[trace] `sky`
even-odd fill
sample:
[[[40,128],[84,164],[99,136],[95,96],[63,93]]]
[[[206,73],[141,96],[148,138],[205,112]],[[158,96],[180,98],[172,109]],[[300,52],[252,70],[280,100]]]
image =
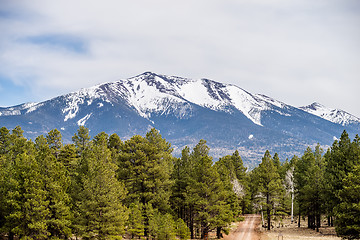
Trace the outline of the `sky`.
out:
[[[27,102],[40,102],[67,93],[98,84],[132,77],[147,71],[196,79],[203,78],[236,85],[252,93],[261,93],[296,107],[308,105],[316,101],[328,107],[342,109],[360,118],[360,1],[356,0],[174,0],[65,0],[59,1],[37,0],[0,0],[0,107],[12,106]]]

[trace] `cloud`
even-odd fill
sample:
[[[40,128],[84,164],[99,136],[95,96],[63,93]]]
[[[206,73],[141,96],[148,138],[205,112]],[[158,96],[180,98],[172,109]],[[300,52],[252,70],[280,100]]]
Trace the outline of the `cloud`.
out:
[[[254,93],[260,92],[294,105],[305,105],[313,101],[318,101],[331,107],[341,108],[360,116],[360,110],[352,103],[358,100],[356,89],[360,89],[358,78],[360,74],[360,18],[360,2],[353,0],[286,1],[282,0],[262,1],[214,0],[182,1],[148,0],[130,1],[62,1],[54,2],[35,0],[30,3],[26,1],[8,1],[0,10],[0,29],[2,33],[0,40],[0,73],[20,85],[29,86],[30,91],[47,98],[54,94],[61,94],[99,83],[133,76],[145,71],[154,71],[159,73],[198,78],[204,77],[237,85]]]
[[[31,44],[38,45],[45,48],[49,51],[55,50],[55,51],[59,50],[63,50],[72,52],[81,53],[86,53],[86,47],[84,41],[81,40],[76,37],[64,35],[60,35],[54,34],[56,35],[43,35],[27,37],[27,38],[20,40],[21,41],[25,43],[29,43]]]

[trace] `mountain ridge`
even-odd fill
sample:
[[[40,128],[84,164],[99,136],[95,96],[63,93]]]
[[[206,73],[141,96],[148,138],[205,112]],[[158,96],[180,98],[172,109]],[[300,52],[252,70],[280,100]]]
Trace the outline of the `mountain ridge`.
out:
[[[176,155],[186,145],[192,146],[202,138],[207,139],[215,157],[230,153],[238,149],[244,158],[250,162],[259,161],[263,152],[267,149],[278,152],[283,159],[292,155],[302,153],[307,146],[319,143],[325,146],[330,146],[334,137],[339,136],[345,128],[351,134],[359,133],[360,121],[352,120],[343,125],[335,120],[343,119],[351,119],[344,112],[327,110],[334,115],[325,115],[310,113],[311,109],[304,107],[297,108],[262,94],[253,94],[233,84],[226,84],[207,79],[190,79],[181,77],[161,75],[150,72],[146,72],[137,76],[108,83],[100,84],[89,88],[85,88],[38,103],[28,103],[6,108],[0,108],[0,124],[10,128],[19,125],[23,128],[27,137],[32,138],[45,133],[54,128],[61,130],[65,141],[69,142],[79,126],[83,125],[89,128],[93,137],[97,132],[117,133],[122,139],[126,139],[136,134],[144,135],[150,128],[154,127],[161,131],[163,136],[173,144]]]
[[[325,106],[320,103],[316,102],[306,106],[300,107],[299,108],[310,113],[332,122],[340,124],[344,126],[351,124],[359,124],[360,122],[360,118],[357,117],[347,112],[340,109],[332,109]]]

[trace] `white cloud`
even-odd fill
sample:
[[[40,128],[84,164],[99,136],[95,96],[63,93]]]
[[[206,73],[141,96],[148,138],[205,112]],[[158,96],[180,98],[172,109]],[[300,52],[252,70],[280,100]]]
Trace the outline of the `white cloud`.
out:
[[[294,105],[306,105],[313,101],[318,101],[330,107],[342,108],[360,117],[360,110],[353,103],[357,101],[357,93],[360,88],[360,51],[359,47],[360,37],[360,5],[358,1],[345,0],[293,1],[277,0],[269,1],[207,0],[189,1],[144,0],[136,1],[59,1],[55,2],[36,0],[31,2],[24,1],[8,3],[3,9],[12,13],[0,20],[0,29],[2,33],[0,37],[0,73],[12,79],[15,83],[31,86],[33,92],[50,98],[47,94],[60,94],[99,83],[133,76],[147,70],[161,73],[196,78],[205,77],[224,82],[236,84],[254,93],[260,92]],[[72,51],[70,40],[61,47],[61,38],[57,44],[47,44],[25,40],[48,36],[60,36],[75,39],[75,44],[83,46],[83,51]]]

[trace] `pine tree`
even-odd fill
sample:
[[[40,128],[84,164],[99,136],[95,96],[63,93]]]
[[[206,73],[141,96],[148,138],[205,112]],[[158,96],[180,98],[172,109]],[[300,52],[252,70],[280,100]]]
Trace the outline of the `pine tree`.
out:
[[[191,184],[190,180],[192,175],[191,173],[193,170],[193,162],[190,156],[190,149],[186,146],[182,151],[181,159],[174,159],[174,166],[171,178],[173,179],[174,183],[172,187],[171,204],[176,213],[178,218],[180,218],[186,222],[189,226],[191,230],[192,236],[193,239],[193,206],[188,201],[185,196],[187,187]]]
[[[32,143],[28,141],[27,140],[23,135],[23,131],[20,126],[16,126],[12,131],[10,135],[10,145],[8,151],[8,157],[10,161],[14,162],[15,158],[20,154],[25,153],[33,154],[33,152]]]
[[[60,152],[58,159],[58,161],[62,163],[68,172],[68,173],[70,176],[74,174],[77,165],[79,160],[79,157],[77,153],[77,150],[74,144],[67,144],[63,146]]]
[[[2,127],[1,129],[0,127],[0,155],[4,155],[8,153],[10,146],[10,132],[6,127]]]
[[[242,159],[236,150],[233,155],[228,155],[219,159],[215,164],[215,168],[219,174],[222,181],[225,189],[227,192],[226,202],[231,208],[234,217],[233,221],[236,221],[236,218],[239,217],[245,207],[246,201],[245,197],[248,191],[246,181],[246,169],[243,165]],[[219,228],[217,231],[218,238],[220,237],[221,233],[220,234],[221,229]]]
[[[170,188],[172,184],[170,177],[172,169],[172,162],[171,149],[168,148],[168,143],[156,132],[157,137],[152,136],[154,132],[150,132],[151,136],[144,138],[140,136],[134,136],[123,144],[119,158],[119,178],[124,181],[126,187],[129,192],[127,199],[127,203],[138,201],[144,205],[150,202],[154,206],[162,210],[168,209],[168,202],[170,195]]]
[[[54,158],[58,158],[58,156],[62,147],[62,136],[60,132],[56,129],[54,129],[49,132],[46,137],[47,143],[49,146],[53,155],[56,157]]]
[[[325,155],[325,175],[324,173],[325,185],[326,207],[329,218],[329,222],[332,226],[332,222],[331,220],[334,215],[334,208],[342,202],[339,196],[339,192],[343,189],[343,179],[353,170],[356,165],[360,163],[360,139],[358,135],[357,135],[352,143],[346,131],[344,131],[341,136],[339,141],[335,140],[331,148]]]
[[[2,127],[1,129],[0,127],[0,233],[2,232],[1,230],[5,223],[5,196],[7,191],[6,186],[7,182],[7,178],[9,174],[9,169],[7,169],[7,154],[9,150],[10,146],[10,132],[6,127]]]
[[[0,158],[2,161],[2,169],[0,170],[2,177],[2,182],[0,188],[2,193],[1,202],[1,231],[8,233],[9,239],[14,239],[16,234],[31,234],[37,231],[41,236],[43,233],[39,224],[38,227],[31,225],[35,222],[39,223],[41,220],[37,218],[31,219],[27,213],[34,213],[36,208],[40,214],[47,214],[40,209],[37,209],[41,204],[46,204],[42,197],[44,193],[42,182],[37,163],[34,159],[34,155],[35,149],[32,142],[23,137],[23,130],[18,126],[13,129],[11,133],[5,128],[1,128],[1,151]],[[40,205],[32,202],[38,200]]]
[[[275,166],[278,171],[278,172],[281,178],[281,173],[280,175],[281,169],[281,164],[280,159],[277,153],[275,153],[273,157],[274,166]]]
[[[85,149],[88,145],[90,140],[89,131],[90,130],[83,126],[79,126],[77,133],[76,132],[72,138],[72,140],[77,148],[78,148],[79,153],[81,154]]]
[[[207,238],[208,232],[218,227],[226,226],[233,218],[229,205],[227,205],[225,200],[227,193],[216,169],[212,165],[212,158],[207,155],[208,151],[207,145],[204,145],[205,141],[200,141],[198,145],[194,149],[191,155],[194,159],[194,167],[190,184],[187,187],[187,191],[185,196],[190,205],[194,206],[194,222],[200,226],[201,230],[201,238]],[[206,151],[199,151],[199,149],[204,150]]]
[[[174,183],[172,187],[172,191],[171,195],[170,200],[172,207],[176,212],[178,218],[186,219],[186,212],[185,197],[184,195],[188,184],[187,180],[190,169],[189,170],[187,164],[189,157],[190,153],[190,149],[186,146],[182,151],[181,158],[174,158],[173,165],[174,165],[172,174],[170,179],[173,179]]]
[[[338,236],[342,237],[346,239],[360,239],[360,163],[354,167],[354,170],[347,175],[343,180],[343,188],[339,192],[340,204],[335,208],[336,220],[336,231]]]
[[[259,166],[255,169],[255,173],[258,179],[258,192],[260,195],[261,200],[260,205],[261,203],[262,208],[266,210],[267,222],[267,229],[270,230],[271,222],[271,216],[274,209],[275,205],[279,200],[279,196],[283,190],[280,177],[275,166],[270,154],[269,151],[266,151]]]
[[[156,209],[153,208],[151,204],[147,204],[145,208],[146,208],[146,214],[149,220],[148,226],[149,236],[157,240],[175,240],[176,238],[175,239],[176,234],[175,223],[172,217],[169,213],[161,213]]]
[[[237,149],[232,155],[231,157],[232,163],[234,167],[235,172],[237,179],[241,180],[246,178],[246,173],[247,169],[248,168],[244,167],[243,162],[239,153]]]
[[[178,218],[175,223],[175,229],[176,235],[179,239],[183,240],[185,239],[189,239],[190,237],[190,233],[188,228],[185,222],[180,218]]]
[[[320,217],[323,210],[323,189],[324,179],[323,181],[325,167],[324,166],[324,159],[322,155],[322,150],[319,145],[317,145],[314,152],[308,147],[303,156],[297,161],[294,172],[294,176],[296,185],[297,198],[299,203],[299,210],[304,214],[308,214],[308,227],[319,230],[320,224]]]
[[[172,150],[170,144],[166,142],[157,131],[154,129],[147,133],[146,138],[139,136],[135,136],[121,144],[121,150],[119,156],[119,163],[118,178],[125,183],[128,194],[125,200],[128,207],[133,202],[138,202],[145,206],[150,204],[162,213],[166,212],[170,209],[169,200],[171,192],[172,181],[170,177],[171,175],[173,158],[171,154]],[[149,219],[146,215],[146,212],[143,212],[145,225],[145,236],[148,236],[148,229]]]
[[[83,178],[81,182],[83,184],[77,204],[79,214],[76,220],[77,227],[84,239],[96,238],[99,239],[121,239],[121,235],[124,233],[125,223],[127,219],[127,209],[122,205],[122,201],[125,197],[126,193],[123,184],[117,180],[115,174],[117,166],[112,163],[111,154],[108,145],[106,134],[101,133],[95,137],[96,141],[91,144],[91,149],[86,150],[88,161],[84,162],[87,166],[80,168],[84,171],[80,174]]]
[[[44,239],[48,237],[49,233],[47,229],[46,218],[49,216],[48,203],[40,169],[34,157],[25,153],[21,153],[16,156],[15,163],[10,170],[10,175],[8,179],[8,188],[5,198],[6,212],[5,219],[6,221],[3,229],[9,232],[10,239],[15,235],[19,236],[19,238],[34,239]]]
[[[7,190],[6,187],[6,180],[8,173],[6,167],[6,159],[5,155],[1,154],[0,155],[0,233],[4,231],[1,230],[5,223],[5,210],[6,212],[5,205],[5,198]]]
[[[47,227],[50,234],[50,237],[67,238],[72,234],[70,229],[71,223],[70,196],[68,194],[68,189],[70,185],[70,177],[63,163],[64,159],[60,160],[61,152],[58,154],[59,160],[56,160],[55,155],[53,155],[54,151],[58,152],[58,149],[51,149],[49,145],[44,140],[46,139],[42,136],[39,136],[36,140],[36,144],[37,152],[36,157],[40,170],[43,174],[43,181],[46,192],[46,199],[49,203],[48,205],[49,215],[46,220]]]
[[[197,145],[193,149],[191,153],[189,148],[185,147],[182,152],[181,162],[184,167],[185,171],[182,175],[183,175],[182,180],[183,183],[182,194],[184,201],[185,218],[184,219],[189,227],[191,239],[195,238],[195,216],[197,212],[195,206],[198,200],[193,195],[189,194],[189,188],[193,187],[192,183],[197,182],[197,174],[195,170],[198,165],[199,160],[203,157],[208,157],[209,152],[210,148],[206,144],[205,140],[201,139]]]
[[[118,160],[121,149],[121,147],[123,143],[118,135],[114,133],[109,138],[108,142],[108,146],[111,151],[111,155],[114,163],[117,164],[118,164]]]
[[[134,202],[136,203],[131,203],[129,207],[129,217],[127,223],[127,232],[132,235],[131,236],[132,240],[135,237],[139,238],[144,235],[144,227],[145,229],[144,223],[143,210],[144,206],[138,202]]]

